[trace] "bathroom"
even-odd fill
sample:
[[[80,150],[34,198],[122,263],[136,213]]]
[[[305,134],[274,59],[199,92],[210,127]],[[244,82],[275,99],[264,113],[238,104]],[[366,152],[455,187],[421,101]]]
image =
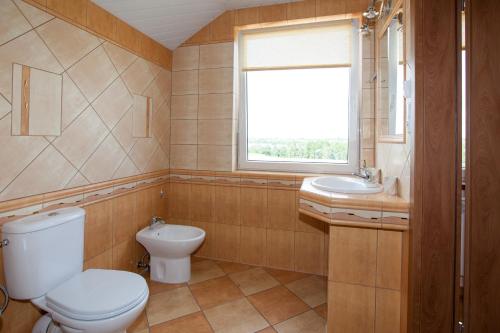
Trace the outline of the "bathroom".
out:
[[[500,92],[495,79],[500,75],[498,38],[500,5],[496,0],[165,0],[0,0],[0,333],[47,332],[132,333],[201,332],[338,332],[342,333],[373,332],[499,332],[500,238],[499,116]]]

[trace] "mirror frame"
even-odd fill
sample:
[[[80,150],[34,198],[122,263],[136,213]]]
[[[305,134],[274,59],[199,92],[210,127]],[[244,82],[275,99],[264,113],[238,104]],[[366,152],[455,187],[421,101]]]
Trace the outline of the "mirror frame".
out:
[[[397,0],[393,2],[393,6],[390,10],[388,14],[380,18],[375,27],[375,62],[377,78],[381,76],[379,74],[380,62],[380,42],[389,26],[394,16],[399,12],[403,12],[403,29],[406,29],[407,19],[404,9],[404,0]],[[398,143],[405,144],[407,140],[407,107],[406,98],[404,97],[405,102],[403,115],[404,123],[402,135],[381,135],[379,132],[379,119],[380,115],[379,110],[379,96],[380,92],[379,81],[377,80],[375,87],[375,127],[377,142],[382,143]],[[407,78],[406,32],[403,31],[403,49],[404,79],[405,81]]]

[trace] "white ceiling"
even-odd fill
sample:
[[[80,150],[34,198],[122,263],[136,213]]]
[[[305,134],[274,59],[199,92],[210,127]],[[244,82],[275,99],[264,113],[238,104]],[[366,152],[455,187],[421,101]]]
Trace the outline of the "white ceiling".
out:
[[[224,11],[230,9],[234,9],[279,3],[292,2],[289,0],[92,0],[97,4],[134,27],[157,41],[172,50],[176,48],[182,43]]]

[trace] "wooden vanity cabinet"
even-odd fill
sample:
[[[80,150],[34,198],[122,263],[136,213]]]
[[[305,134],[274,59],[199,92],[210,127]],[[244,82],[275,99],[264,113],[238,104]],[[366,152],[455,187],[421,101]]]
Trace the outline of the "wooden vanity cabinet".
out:
[[[340,226],[334,225],[330,227],[328,287],[328,333],[397,333],[406,331],[406,287],[407,283],[403,278],[406,274],[405,254],[407,243],[407,232],[403,231]]]

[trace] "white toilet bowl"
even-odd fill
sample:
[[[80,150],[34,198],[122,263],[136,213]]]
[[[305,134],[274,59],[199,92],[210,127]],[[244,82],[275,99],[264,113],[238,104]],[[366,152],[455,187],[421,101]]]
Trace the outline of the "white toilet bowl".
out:
[[[151,258],[150,263],[151,274],[150,276],[151,280],[166,283],[181,283],[189,281],[191,275],[190,256],[201,244],[205,238],[205,231],[196,227],[180,225],[164,225],[164,224],[145,228],[137,233],[136,238],[147,250],[150,254]]]
[[[79,274],[49,292],[45,295],[32,301],[36,306],[48,312],[64,333],[122,333],[135,321],[144,309],[147,302],[149,293],[147,284],[144,278],[136,274],[124,271],[90,269]]]

